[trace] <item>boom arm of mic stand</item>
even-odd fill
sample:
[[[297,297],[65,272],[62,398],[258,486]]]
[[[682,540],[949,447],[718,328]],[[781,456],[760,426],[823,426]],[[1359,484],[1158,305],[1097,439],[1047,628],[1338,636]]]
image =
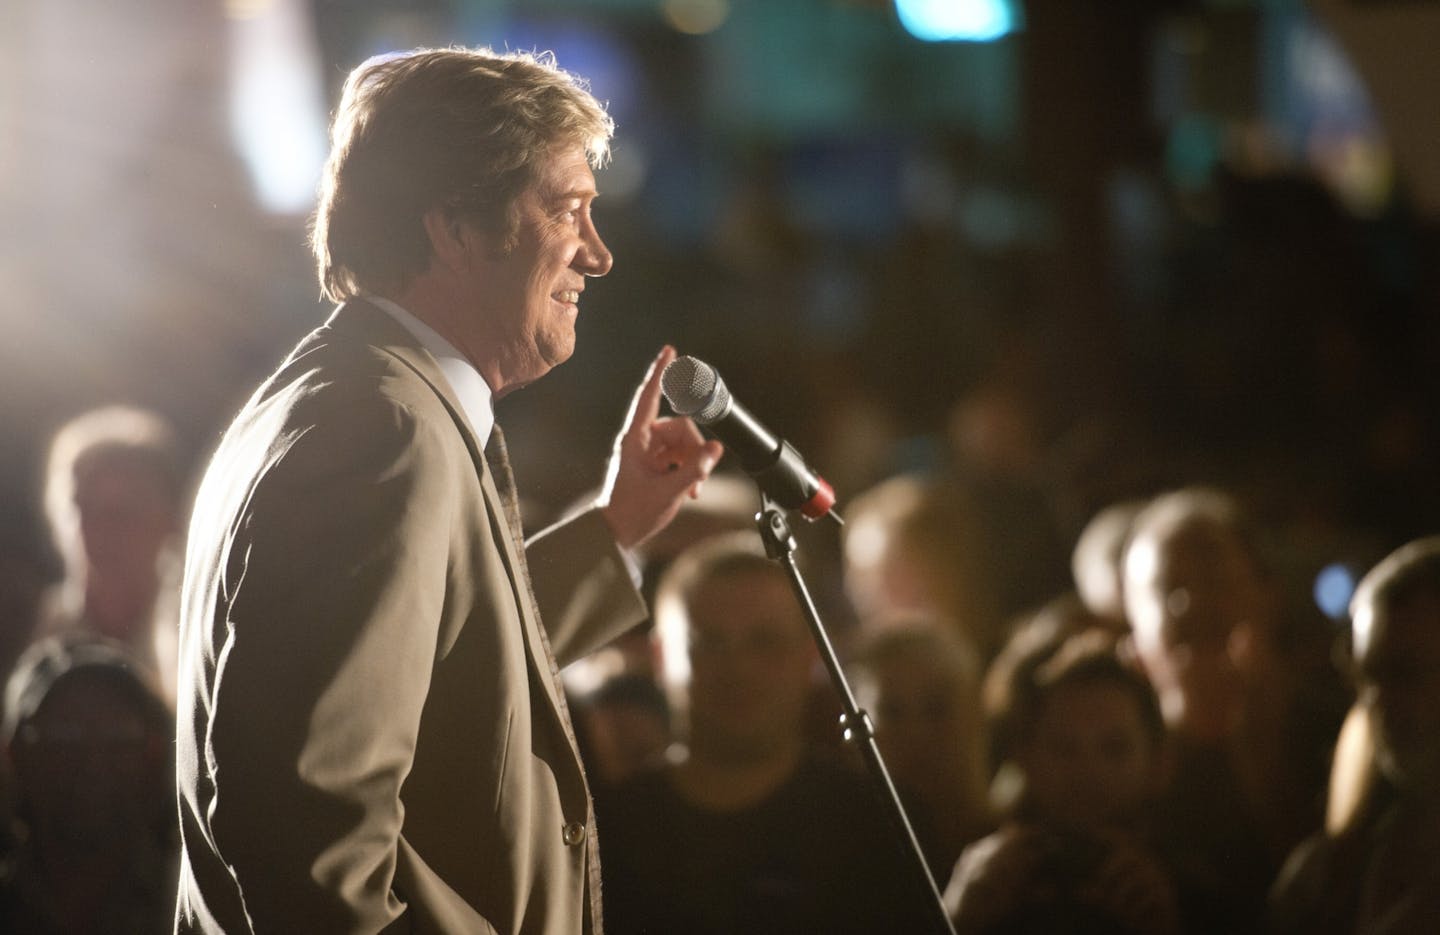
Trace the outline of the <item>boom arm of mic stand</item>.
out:
[[[797,546],[784,511],[762,491],[762,511],[755,517],[768,557],[782,564],[787,572],[824,663],[842,703],[841,727],[845,741],[858,746],[877,797],[886,807],[893,825],[904,838],[915,869],[917,881],[921,877],[933,900],[936,919],[935,932],[955,935],[938,888],[874,739],[874,729],[868,714],[859,708],[839,663],[838,658],[794,558]]]

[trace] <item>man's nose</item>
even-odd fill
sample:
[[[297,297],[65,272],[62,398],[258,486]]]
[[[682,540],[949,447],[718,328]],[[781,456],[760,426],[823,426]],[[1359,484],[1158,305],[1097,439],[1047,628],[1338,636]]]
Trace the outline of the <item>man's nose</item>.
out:
[[[576,256],[575,266],[586,276],[599,277],[606,275],[613,266],[613,257],[595,228],[591,225]]]

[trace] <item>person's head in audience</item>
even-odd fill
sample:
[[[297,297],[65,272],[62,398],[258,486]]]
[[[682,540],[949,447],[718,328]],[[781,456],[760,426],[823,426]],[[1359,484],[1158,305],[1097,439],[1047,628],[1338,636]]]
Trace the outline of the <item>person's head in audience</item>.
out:
[[[944,620],[988,659],[996,643],[993,600],[976,570],[979,545],[973,521],[959,494],[938,481],[909,475],[891,477],[853,499],[847,508],[843,548],[845,588],[863,627],[873,627],[908,614],[926,615]]]
[[[1124,598],[1137,656],[1159,697],[1167,725],[1183,739],[1203,745],[1218,745],[1234,735],[1240,724],[1244,707],[1244,674],[1255,675],[1263,666],[1273,623],[1267,580],[1253,533],[1235,500],[1222,492],[1203,488],[1189,488],[1158,496],[1135,518],[1124,560]]]
[[[693,547],[676,558],[658,585],[655,606],[656,632],[660,645],[664,683],[691,761],[736,765],[793,760],[802,752],[816,650],[801,610],[784,570],[766,556],[755,533],[737,533],[714,538]]]
[[[1144,501],[1130,500],[1109,505],[1095,514],[1085,526],[1077,540],[1071,555],[1071,568],[1074,585],[1079,598],[1090,611],[1116,629],[1128,629],[1123,596],[1123,573],[1122,562],[1132,523],[1144,506]]]
[[[970,825],[974,836],[988,828],[988,750],[979,690],[980,666],[973,650],[940,624],[925,618],[910,618],[876,630],[859,648],[850,663],[855,694],[860,707],[872,715],[876,729],[876,741],[896,784],[914,791],[935,818],[942,812],[956,813],[955,818]]]
[[[684,500],[672,522],[634,552],[645,572],[641,591],[648,605],[654,607],[654,596],[665,571],[678,555],[709,538],[754,529],[759,497],[754,482],[747,477],[718,472],[710,476],[695,497]],[[632,689],[648,695],[652,692],[633,676],[657,686],[660,679],[658,654],[652,619],[625,632],[601,648],[567,664],[562,673],[568,692],[578,698],[597,701],[610,698],[609,691],[618,689],[619,695],[637,701]],[[646,701],[641,707],[607,708],[606,714],[620,714],[628,725],[648,736],[654,724],[652,716],[659,714]],[[577,514],[592,505],[600,491],[592,490],[561,511],[561,515]],[[667,732],[669,728],[669,708],[663,711]],[[637,735],[634,742],[644,744],[641,737]],[[665,706],[663,691],[658,700]]]
[[[997,832],[968,847],[955,866],[943,899],[958,933],[1173,933],[1178,931],[1174,884],[1149,844],[1150,818],[1165,781],[1165,730],[1155,696],[1146,679],[1122,660],[1115,634],[1094,627],[1062,638],[1057,645],[1036,641],[1034,667],[1018,667],[1014,699],[1014,757],[1023,786],[1010,817]]]
[[[28,931],[115,931],[158,930],[173,914],[178,827],[174,807],[173,718],[148,674],[119,643],[86,639],[48,638],[35,643],[22,656],[6,685],[5,751],[15,779],[15,811],[21,843],[10,872],[9,923]]]
[[[1309,935],[1314,932],[1433,932],[1440,917],[1440,889],[1435,885],[1440,866],[1440,535],[1408,542],[1375,565],[1362,580],[1351,598],[1351,669],[1356,699],[1336,740],[1325,829],[1294,849],[1270,892],[1269,931],[1281,935]]]
[[[660,580],[654,610],[665,681],[679,725],[678,742],[658,769],[648,769],[597,794],[597,817],[608,849],[603,863],[607,929],[631,932],[914,932],[923,930],[897,844],[871,793],[843,762],[812,745],[808,728],[815,687],[816,645],[785,569],[765,556],[759,535],[750,531],[710,539],[679,553]]]
[[[1095,629],[1069,638],[1037,668],[1017,718],[1016,758],[1024,777],[1024,792],[1020,804],[1020,816],[1071,829],[1138,828],[1164,780],[1165,730],[1156,697],[1145,677],[1122,660],[1113,636]]]
[[[1390,555],[1367,574],[1358,587],[1352,601],[1354,668],[1358,699],[1370,726],[1376,762],[1383,775],[1404,791],[1440,803],[1440,536],[1413,541]]]
[[[610,677],[582,698],[577,710],[584,719],[588,747],[586,763],[591,777],[602,783],[619,783],[660,760],[671,740],[670,712],[664,693],[649,675],[638,673],[622,673]]]
[[[176,439],[170,426],[155,413],[131,407],[113,406],[87,412],[66,423],[54,436],[47,461],[44,500],[55,544],[65,563],[66,586],[83,605],[83,616],[90,627],[104,636],[124,640],[134,637],[134,629],[149,622],[161,574],[160,561],[177,539],[181,520],[181,472]]]
[[[1039,668],[1073,635],[1095,629],[1106,630],[1106,623],[1089,610],[1075,593],[1066,593],[1055,598],[1015,622],[1004,645],[985,671],[981,686],[981,696],[991,742],[992,760],[1002,770],[1001,785],[1009,780],[1002,775],[1007,763],[1014,756],[1021,700],[1028,696]],[[1010,797],[1002,790],[998,790],[998,804],[1005,804]]]

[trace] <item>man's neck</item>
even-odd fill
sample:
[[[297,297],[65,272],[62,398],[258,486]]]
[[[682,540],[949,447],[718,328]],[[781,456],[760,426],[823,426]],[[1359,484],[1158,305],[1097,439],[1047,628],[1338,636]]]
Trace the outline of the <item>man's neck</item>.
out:
[[[449,387],[455,396],[482,445],[488,442],[494,421],[493,394],[491,386],[469,358],[446,337],[399,302],[383,297],[371,297],[372,302],[393,317],[415,337],[435,359]]]
[[[495,351],[500,342],[493,342],[494,347],[487,347],[484,342],[475,342],[472,329],[460,327],[457,309],[466,307],[459,298],[450,294],[445,284],[429,276],[414,278],[405,290],[397,294],[381,296],[398,305],[435,332],[447,342],[474,367],[491,389],[497,401],[516,388],[506,380],[501,361]]]

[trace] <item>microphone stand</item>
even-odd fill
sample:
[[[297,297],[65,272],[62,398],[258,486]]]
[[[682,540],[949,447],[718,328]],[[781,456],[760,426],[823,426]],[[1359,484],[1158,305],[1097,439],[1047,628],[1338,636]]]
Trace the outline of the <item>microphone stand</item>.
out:
[[[797,544],[784,511],[762,490],[762,510],[756,516],[756,522],[768,556],[785,567],[824,663],[842,703],[840,722],[843,740],[859,747],[877,797],[884,802],[894,827],[904,838],[914,866],[933,900],[937,933],[956,935],[944,907],[941,895],[874,739],[874,729],[869,715],[858,707],[794,557]]]

